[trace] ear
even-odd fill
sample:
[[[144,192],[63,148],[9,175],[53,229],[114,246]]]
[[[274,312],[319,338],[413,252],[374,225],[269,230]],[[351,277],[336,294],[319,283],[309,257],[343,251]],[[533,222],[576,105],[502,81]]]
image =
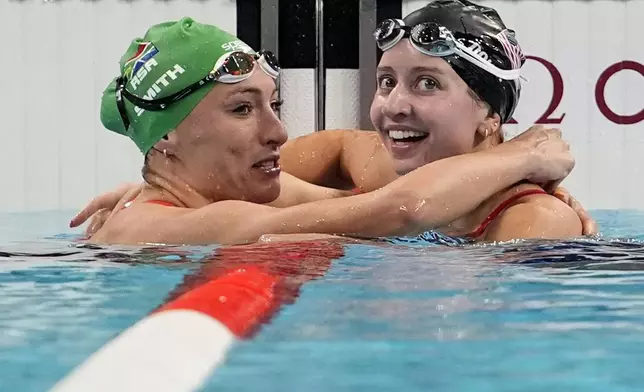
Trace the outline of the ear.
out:
[[[488,137],[497,133],[501,128],[500,116],[496,112],[489,115],[482,121],[477,129],[477,131],[482,138],[484,139]]]

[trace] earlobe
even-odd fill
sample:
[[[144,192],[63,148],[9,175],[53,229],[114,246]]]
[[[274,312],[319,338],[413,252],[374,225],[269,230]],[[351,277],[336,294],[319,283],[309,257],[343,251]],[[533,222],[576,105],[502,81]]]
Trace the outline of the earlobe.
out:
[[[498,132],[501,128],[500,121],[500,117],[495,113],[485,119],[480,125],[477,131],[485,138]]]
[[[485,139],[490,135],[494,133],[494,130],[487,121],[485,121],[478,126],[477,132]]]

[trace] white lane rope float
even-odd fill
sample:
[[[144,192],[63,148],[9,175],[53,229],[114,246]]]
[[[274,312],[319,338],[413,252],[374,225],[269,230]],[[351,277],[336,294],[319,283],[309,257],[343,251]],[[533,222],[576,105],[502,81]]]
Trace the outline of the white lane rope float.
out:
[[[174,392],[193,391],[199,389],[221,363],[234,343],[255,328],[278,308],[279,304],[274,295],[279,276],[272,275],[255,266],[236,269],[191,290],[166,304],[124,331],[93,354],[54,386],[52,392],[87,392],[170,391]]]
[[[127,392],[156,391],[189,392],[201,388],[224,359],[236,341],[249,337],[267,320],[271,318],[284,302],[289,302],[297,297],[301,284],[326,274],[334,259],[344,256],[344,247],[340,243],[328,241],[304,241],[255,245],[249,254],[247,247],[219,249],[214,262],[205,263],[202,271],[191,279],[183,279],[188,284],[179,287],[188,289],[121,333],[93,354],[54,386],[51,392]],[[246,259],[250,255],[254,256],[252,260]]]

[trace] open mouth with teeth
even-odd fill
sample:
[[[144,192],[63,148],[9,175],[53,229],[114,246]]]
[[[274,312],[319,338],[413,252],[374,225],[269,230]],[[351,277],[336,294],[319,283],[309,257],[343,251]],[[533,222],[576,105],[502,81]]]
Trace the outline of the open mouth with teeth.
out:
[[[274,174],[279,173],[281,169],[279,163],[279,159],[266,159],[259,162],[255,163],[252,167],[261,171],[268,174]]]
[[[428,133],[412,130],[391,130],[387,132],[388,137],[396,144],[401,143],[414,143],[419,142],[427,138],[429,135]]]

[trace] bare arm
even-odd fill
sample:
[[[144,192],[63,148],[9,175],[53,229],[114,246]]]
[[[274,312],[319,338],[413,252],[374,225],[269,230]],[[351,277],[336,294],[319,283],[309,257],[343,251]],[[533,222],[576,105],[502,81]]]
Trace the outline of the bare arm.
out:
[[[513,239],[561,239],[582,236],[582,223],[574,210],[558,199],[554,197],[544,195],[533,198],[533,201],[513,205],[496,218],[487,230],[485,237],[485,241],[505,241]]]
[[[353,167],[355,180],[363,191],[377,189],[392,181],[389,177],[393,171],[388,169],[387,162],[379,158],[380,154],[385,153],[383,146],[378,144],[377,133],[365,131],[324,131],[292,140],[285,145],[287,152],[282,151],[282,160],[288,163],[282,165],[287,167],[287,171],[297,177],[313,183],[329,186],[328,176],[335,176],[335,181],[344,182],[344,187],[355,186],[352,181],[343,173],[349,169],[339,170],[340,166]],[[129,188],[125,187],[116,191],[106,193],[96,198],[91,202],[73,218],[70,227],[79,226],[95,213],[87,233],[91,235],[99,229],[105,219],[99,219],[103,214],[99,213],[101,208],[113,209],[119,196],[123,196],[116,206],[117,211],[125,201],[131,200],[140,189],[141,185]],[[596,222],[590,217],[581,204],[572,197],[562,188],[558,188],[555,195],[574,210],[583,222],[584,234],[593,234],[597,232]],[[285,187],[283,192],[292,193],[274,202],[273,206],[290,206],[299,199],[308,201],[318,196],[322,199],[328,198],[332,192],[326,191],[321,193],[311,190],[302,198],[295,194],[297,187]],[[370,144],[376,149],[374,157],[364,171],[359,164],[359,154],[354,149],[369,151],[363,147]],[[543,127],[536,126],[513,139],[530,138]],[[317,144],[324,151],[319,155],[315,155],[316,150],[311,148]],[[320,162],[315,159],[314,155],[325,158]],[[299,147],[304,149],[301,157],[298,151]],[[490,166],[489,173],[493,173],[494,167]],[[427,178],[428,183],[435,180]],[[337,196],[343,196],[347,193],[341,193]],[[360,184],[361,178],[366,182]],[[300,187],[300,191],[304,191],[304,187]]]
[[[364,192],[378,189],[394,180],[398,177],[393,168],[390,157],[376,132],[357,130],[326,130],[292,139],[281,148],[281,163],[283,170],[305,181],[322,186],[345,189],[358,187]]]
[[[268,206],[283,208],[316,201],[349,196],[353,194],[351,191],[348,191],[325,187],[306,182],[285,172],[281,173],[280,184],[281,188],[279,197]]]
[[[472,209],[495,193],[531,175],[531,168],[549,166],[552,170],[540,172],[546,177],[558,178],[567,174],[574,164],[568,152],[561,152],[557,157],[551,156],[546,159],[530,150],[508,143],[503,147],[497,147],[495,152],[487,151],[453,157],[429,164],[391,183],[379,190],[365,194],[304,204],[288,208],[278,208],[238,201],[223,201],[174,217],[172,222],[156,223],[145,227],[155,227],[154,236],[136,241],[172,243],[240,243],[256,241],[263,234],[317,233],[328,234],[354,234],[364,236],[384,236],[412,234],[449,223]]]
[[[346,133],[345,132],[341,163],[342,172],[351,179],[354,184],[364,192],[368,192],[381,188],[399,177],[393,167],[392,159],[386,148],[382,143],[381,139],[377,132],[371,131],[355,131]]]
[[[344,175],[340,166],[345,133],[353,131],[343,130],[325,130],[289,140],[280,148],[280,163],[282,170],[298,178],[310,183],[327,187],[348,189],[353,185],[350,179]]]

